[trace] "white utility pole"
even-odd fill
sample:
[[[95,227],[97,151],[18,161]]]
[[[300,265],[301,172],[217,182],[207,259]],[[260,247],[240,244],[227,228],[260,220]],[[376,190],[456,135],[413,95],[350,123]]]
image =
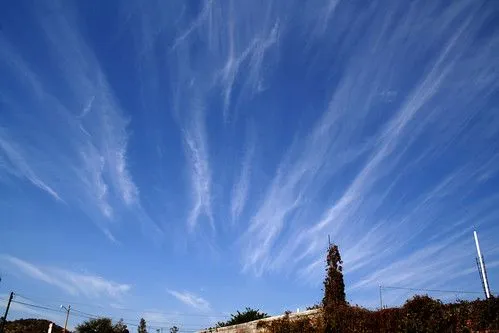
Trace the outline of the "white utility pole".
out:
[[[485,269],[485,266],[483,258],[481,252],[478,238],[477,233],[478,232],[474,231],[474,237],[477,251],[480,271],[482,278],[482,280],[484,285],[485,295],[488,300],[490,297],[490,293],[489,286]]]

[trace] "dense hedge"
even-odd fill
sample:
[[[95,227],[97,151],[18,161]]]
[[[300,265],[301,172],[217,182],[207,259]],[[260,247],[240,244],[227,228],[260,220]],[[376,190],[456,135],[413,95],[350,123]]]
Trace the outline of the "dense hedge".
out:
[[[402,307],[385,309],[377,311],[371,311],[357,306],[343,305],[338,306],[335,310],[329,313],[324,313],[324,317],[318,316],[292,319],[288,316],[271,322],[263,322],[258,325],[264,333],[289,333],[308,332],[327,333],[331,332],[344,333],[369,333],[373,332],[386,333],[402,332],[407,333],[459,333],[492,330],[499,330],[499,298],[492,298],[488,300],[465,301],[449,304],[445,304],[438,300],[434,300],[427,296],[415,296]],[[334,325],[326,330],[324,323],[326,319]]]

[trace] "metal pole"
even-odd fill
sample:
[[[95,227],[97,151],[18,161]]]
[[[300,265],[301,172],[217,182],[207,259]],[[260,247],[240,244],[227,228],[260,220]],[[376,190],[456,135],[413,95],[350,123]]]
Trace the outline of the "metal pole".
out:
[[[478,258],[480,265],[485,291],[486,300],[490,298],[490,293],[488,284],[487,277],[485,274],[485,269],[482,255],[480,249],[478,237],[476,231],[474,231],[474,237],[477,251],[478,255]]]
[[[11,292],[9,298],[5,312],[5,313],[2,320],[0,324],[0,333],[3,333],[4,331],[4,327],[7,320],[7,317],[10,307],[12,301],[14,296],[14,292]]]
[[[481,269],[478,257],[476,257],[476,262],[477,268],[479,275],[483,290],[483,291],[486,296],[486,290],[485,285],[484,283]]]
[[[70,304],[66,310],[67,312],[64,326],[63,333],[66,333],[67,325],[70,311],[71,307],[71,306]]]
[[[383,307],[382,292],[382,287],[383,286],[379,285],[379,289],[380,303],[380,308],[382,311]]]
[[[489,291],[490,298],[491,297],[493,297],[493,295],[491,291],[490,292],[490,287],[488,283],[489,279],[487,273],[486,265],[485,263],[485,259],[482,253],[482,259],[484,266],[484,273],[483,271],[486,280],[487,282],[487,288]]]

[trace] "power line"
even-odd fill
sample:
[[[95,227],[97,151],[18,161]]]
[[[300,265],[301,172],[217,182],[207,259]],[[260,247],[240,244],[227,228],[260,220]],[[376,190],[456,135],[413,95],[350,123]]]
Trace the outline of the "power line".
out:
[[[97,315],[82,311],[77,309],[71,308],[72,314],[73,316],[87,319],[91,319],[108,318],[116,321],[121,320],[128,326],[138,327],[139,325],[132,322],[132,319],[127,319],[119,318],[111,316],[103,316]],[[184,329],[191,330],[194,332],[205,327],[203,326],[184,326],[177,323],[171,322],[151,322],[156,324],[148,324],[148,326],[153,329],[162,328],[167,328],[173,325],[177,325],[183,328],[182,332],[192,332]],[[11,301],[15,303],[30,307],[60,313],[60,309],[55,308],[47,306],[35,304],[19,301]],[[26,298],[23,295],[22,298]],[[163,323],[165,325],[159,325]]]
[[[180,323],[178,317],[190,317],[209,318],[213,319],[218,318],[228,318],[227,314],[221,315],[199,314],[172,312],[151,311],[128,308],[114,307],[107,307],[100,305],[78,302],[69,302],[66,300],[56,300],[47,298],[32,296],[28,296],[16,293],[16,296],[26,300],[27,301],[16,301],[16,303],[30,307],[59,313],[61,312],[58,306],[40,305],[38,300],[44,300],[50,303],[80,304],[79,305],[107,310],[105,315],[97,315],[77,309],[72,306],[71,310],[74,316],[87,319],[108,318],[114,320],[123,320],[124,324],[137,327],[138,325],[134,323],[139,318],[133,319],[125,319],[122,317],[118,318],[109,314],[109,310],[128,311],[133,312],[139,315],[139,317],[143,317],[145,313],[150,314],[154,314],[177,317],[177,320],[173,321],[148,321],[148,327],[156,329],[168,328],[174,325],[179,327],[182,330],[179,332],[188,332],[184,330],[193,330],[195,331],[206,328],[209,324],[189,325],[185,326]]]
[[[91,319],[108,318],[117,321],[121,320],[125,324],[128,326],[138,327],[139,325],[133,322],[130,322],[134,319],[127,319],[109,316],[101,316],[95,315],[77,310],[72,308],[73,316],[87,319]],[[159,329],[163,328],[166,329],[174,325],[180,326],[186,329],[191,329],[195,332],[201,329],[204,329],[205,326],[185,326],[177,323],[171,322],[163,322],[161,323],[165,325],[159,325],[161,322],[153,322],[154,324],[149,324],[152,322],[148,322],[147,327],[154,329]]]
[[[107,318],[116,320],[116,318],[99,316],[90,314],[82,313],[80,311],[73,309],[71,309],[75,312],[73,312],[73,316],[88,319],[94,319]],[[138,324],[133,323],[123,320],[122,322],[128,326],[131,326],[138,327]]]
[[[52,308],[45,306],[37,305],[24,302],[14,300],[13,303],[20,304],[26,306],[35,308],[42,309],[46,310],[60,313],[60,310],[58,309]]]
[[[380,286],[381,289],[395,289],[404,290],[415,291],[436,292],[448,293],[461,294],[481,294],[481,292],[468,291],[450,290],[431,289],[417,288],[402,287],[392,286]]]
[[[96,319],[105,317],[108,318],[116,320],[122,320],[125,324],[133,326],[139,326],[136,324],[131,322],[135,320],[136,319],[128,319],[120,317],[106,316],[97,315],[86,312],[72,308],[72,311],[82,317],[90,319]],[[162,325],[165,325],[169,326],[174,325],[179,325],[178,323],[172,322],[150,321],[148,321],[148,326],[156,328],[165,328],[167,327]],[[198,327],[197,325],[196,328]]]
[[[89,317],[90,318],[98,318],[100,317],[80,310],[79,310],[72,308],[73,312],[75,312]]]
[[[17,294],[15,295],[34,302],[38,302],[35,299],[66,304],[80,305],[108,310],[111,308],[115,310],[134,312],[140,314],[146,312],[150,314],[157,314],[169,316],[192,317],[217,318],[228,318],[229,315],[218,313],[220,314],[196,314],[192,313],[172,312],[149,311],[142,309],[137,309],[122,307],[106,307],[101,305],[93,304],[63,300],[51,299],[33,296],[28,297],[21,294]]]

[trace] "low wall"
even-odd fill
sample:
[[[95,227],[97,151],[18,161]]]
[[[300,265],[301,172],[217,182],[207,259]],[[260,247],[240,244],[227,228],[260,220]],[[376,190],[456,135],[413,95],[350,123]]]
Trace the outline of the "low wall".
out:
[[[279,315],[246,323],[224,327],[208,329],[199,331],[198,333],[258,333],[262,331],[257,328],[258,322],[267,322],[283,318],[285,315]],[[304,316],[315,316],[319,315],[320,311],[319,309],[314,309],[301,312],[290,313],[289,316],[290,320],[298,318]]]

